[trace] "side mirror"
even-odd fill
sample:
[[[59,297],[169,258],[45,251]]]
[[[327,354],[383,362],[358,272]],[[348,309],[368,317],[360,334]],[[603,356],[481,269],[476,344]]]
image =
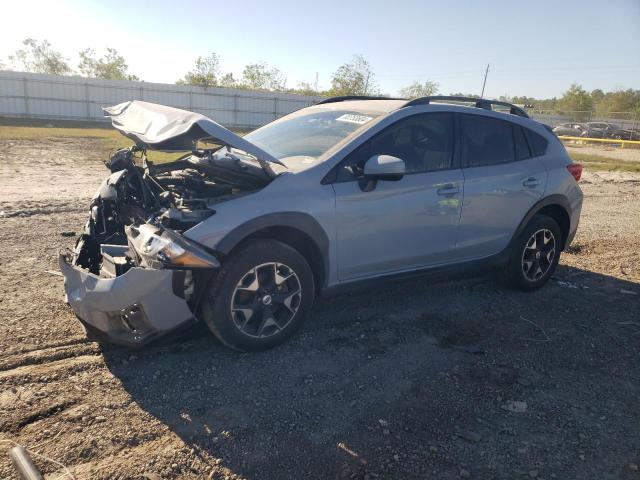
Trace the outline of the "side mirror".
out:
[[[399,180],[405,175],[405,163],[402,159],[389,155],[374,155],[364,164],[364,176],[371,179],[395,181]]]
[[[389,155],[374,155],[365,163],[363,179],[360,183],[361,191],[370,191],[374,189],[378,180],[391,181],[398,181],[405,175],[405,163],[402,159]]]

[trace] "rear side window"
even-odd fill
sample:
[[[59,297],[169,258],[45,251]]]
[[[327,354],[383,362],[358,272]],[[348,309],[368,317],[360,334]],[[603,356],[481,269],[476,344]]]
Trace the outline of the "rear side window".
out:
[[[546,139],[540,135],[530,130],[525,128],[524,131],[530,148],[533,156],[537,156],[544,155],[546,152],[548,143]]]
[[[522,127],[516,125],[512,125],[513,129],[514,136],[515,150],[516,160],[523,160],[531,157],[531,154]]]
[[[462,142],[462,167],[477,167],[507,163],[515,160],[515,154],[514,137],[511,124],[507,122],[488,117],[473,115],[461,115]]]

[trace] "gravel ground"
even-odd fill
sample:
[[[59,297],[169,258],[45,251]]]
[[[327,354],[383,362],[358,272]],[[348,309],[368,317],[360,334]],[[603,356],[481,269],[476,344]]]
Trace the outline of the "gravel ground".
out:
[[[73,245],[68,232],[79,232],[85,220],[88,198],[105,173],[91,139],[71,139],[63,141],[0,141],[0,361],[0,478],[15,478],[6,454],[14,441],[45,457],[34,458],[49,478],[58,478],[67,468],[74,478],[355,479],[473,478],[482,479],[640,479],[640,362],[640,176],[585,172],[583,220],[572,249],[563,255],[555,278],[542,291],[526,294],[502,289],[490,276],[434,282],[414,279],[340,297],[319,300],[301,333],[281,347],[258,354],[237,354],[224,348],[202,327],[197,326],[180,337],[143,350],[133,351],[90,343],[64,301],[61,278],[56,274],[56,249]]]

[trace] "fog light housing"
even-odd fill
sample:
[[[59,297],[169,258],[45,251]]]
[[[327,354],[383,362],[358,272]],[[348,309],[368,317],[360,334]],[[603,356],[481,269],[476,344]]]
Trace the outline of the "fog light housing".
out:
[[[133,332],[138,332],[144,330],[145,324],[145,315],[143,310],[141,306],[137,304],[134,304],[130,306],[125,308],[120,311],[120,318],[126,328]]]

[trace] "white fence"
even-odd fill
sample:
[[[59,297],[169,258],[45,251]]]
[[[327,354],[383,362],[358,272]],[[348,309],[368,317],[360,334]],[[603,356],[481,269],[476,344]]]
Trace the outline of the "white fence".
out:
[[[93,79],[89,78],[4,71],[0,71],[0,116],[24,118],[90,121],[105,121],[101,107],[108,106],[135,99],[158,103],[201,113],[228,127],[243,128],[254,128],[318,101],[319,97],[304,96],[293,94],[253,91],[212,87],[208,88],[143,82]]]
[[[6,71],[0,71],[0,116],[38,119],[90,121],[105,121],[101,108],[134,99],[158,103],[201,113],[228,127],[241,128],[255,128],[296,110],[317,102],[322,97],[304,96],[292,94],[212,87],[208,88],[155,83],[96,79],[71,76],[62,76]],[[552,126],[565,122],[578,121],[607,121],[618,125],[623,128],[638,128],[640,118],[635,114],[625,112],[602,119],[589,112],[569,112],[561,114],[549,111],[530,114],[534,119]]]

